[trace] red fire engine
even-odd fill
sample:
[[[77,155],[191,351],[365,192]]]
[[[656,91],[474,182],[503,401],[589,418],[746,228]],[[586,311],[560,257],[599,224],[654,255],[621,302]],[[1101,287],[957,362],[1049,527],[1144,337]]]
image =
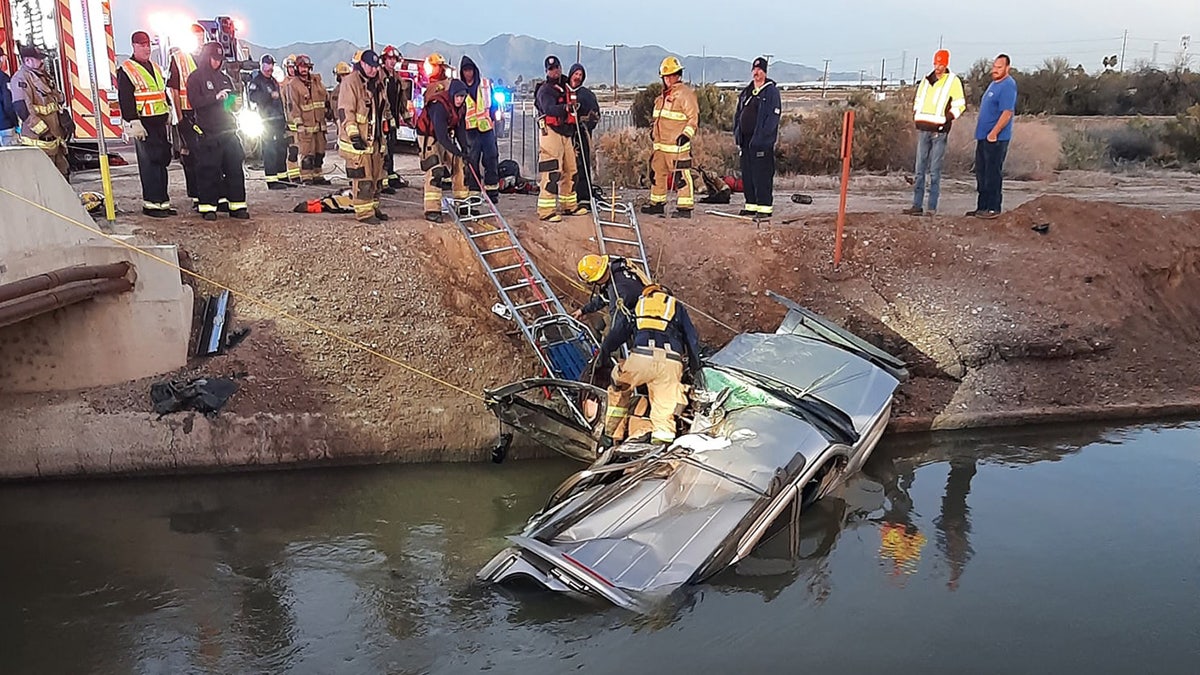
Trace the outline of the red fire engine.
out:
[[[0,0],[0,39],[5,55],[3,66],[9,74],[15,73],[19,66],[18,44],[31,44],[48,51],[47,66],[57,74],[76,126],[74,137],[70,145],[73,164],[89,164],[86,154],[95,155],[98,129],[102,129],[106,139],[119,139],[122,134],[115,82],[117,67],[110,6],[108,0]],[[92,48],[95,55],[101,113],[99,124],[96,119],[86,61],[85,38],[82,22],[82,2],[88,3],[92,33]],[[55,47],[42,38],[41,16],[53,15]],[[14,24],[14,18],[21,18],[23,25]],[[14,17],[14,8],[22,11]]]

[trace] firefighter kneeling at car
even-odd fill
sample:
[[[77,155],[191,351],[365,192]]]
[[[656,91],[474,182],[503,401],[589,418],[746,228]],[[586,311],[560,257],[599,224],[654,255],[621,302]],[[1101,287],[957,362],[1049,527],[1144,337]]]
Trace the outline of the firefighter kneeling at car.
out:
[[[366,50],[354,65],[352,72],[344,77],[339,87],[338,102],[339,153],[346,163],[346,176],[353,184],[353,204],[357,221],[374,225],[389,218],[379,207],[379,193],[383,178],[383,143],[386,136],[385,128],[391,122],[391,113],[388,107],[383,84],[378,76],[380,64],[377,54],[372,50]]]
[[[628,412],[634,390],[643,384],[647,387],[650,403],[651,443],[670,444],[676,437],[676,417],[686,405],[687,399],[682,379],[685,362],[694,378],[699,375],[701,366],[697,333],[684,306],[659,285],[651,284],[644,288],[633,313],[617,312],[615,325],[603,341],[596,358],[604,360],[633,337],[629,355],[613,369],[608,393],[605,433],[616,442],[622,441],[620,430]],[[629,428],[630,440],[639,438],[643,432],[635,428]]]
[[[442,180],[449,175],[452,180],[452,194],[455,199],[464,200],[470,195],[465,182],[464,165],[467,154],[467,136],[465,103],[468,87],[460,80],[453,80],[448,88],[439,91],[426,100],[423,108],[416,121],[416,129],[419,135],[421,168],[426,173],[424,189],[424,214],[427,221],[441,222]],[[464,215],[478,215],[468,206],[463,206],[460,212]]]

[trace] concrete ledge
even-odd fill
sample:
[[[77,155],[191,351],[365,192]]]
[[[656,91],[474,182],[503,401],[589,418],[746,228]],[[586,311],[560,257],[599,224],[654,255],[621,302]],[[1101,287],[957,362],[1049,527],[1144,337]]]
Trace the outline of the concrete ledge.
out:
[[[893,418],[886,431],[895,434],[980,428],[989,428],[1100,421],[1111,422],[1190,417],[1200,417],[1200,400],[1186,400],[1175,402],[1144,404],[1129,404],[1017,409],[1006,411],[945,414],[931,417],[907,417]]]

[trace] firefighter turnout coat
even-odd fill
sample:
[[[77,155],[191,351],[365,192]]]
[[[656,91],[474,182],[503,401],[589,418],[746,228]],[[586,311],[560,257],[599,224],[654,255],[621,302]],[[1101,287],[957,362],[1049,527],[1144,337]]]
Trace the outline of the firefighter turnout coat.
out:
[[[696,96],[692,89],[680,81],[667,88],[656,98],[652,116],[652,127],[651,134],[653,145],[651,164],[653,179],[650,197],[651,204],[664,204],[667,200],[668,181],[672,173],[679,171],[683,179],[678,186],[678,208],[683,209],[694,209],[693,188],[691,174],[690,141],[695,136],[698,126],[699,105]]]
[[[63,175],[69,174],[66,147],[66,132],[61,125],[60,112],[70,114],[69,107],[64,107],[65,97],[52,76],[43,69],[37,72],[23,65],[11,79],[10,88],[15,108],[20,111],[22,102],[29,115],[21,120],[21,144],[39,147],[50,157]]]
[[[339,153],[346,163],[346,175],[354,184],[353,198],[356,217],[361,220],[372,218],[379,205],[379,189],[383,176],[383,159],[385,136],[382,129],[385,121],[394,124],[388,103],[384,84],[377,78],[368,79],[357,64],[355,69],[343,78],[339,87],[337,116]]]
[[[284,97],[289,130],[294,131],[300,163],[301,180],[310,180],[320,176],[326,149],[326,115],[328,95],[319,74],[311,73],[306,77],[298,75],[291,78],[286,84],[287,92]]]

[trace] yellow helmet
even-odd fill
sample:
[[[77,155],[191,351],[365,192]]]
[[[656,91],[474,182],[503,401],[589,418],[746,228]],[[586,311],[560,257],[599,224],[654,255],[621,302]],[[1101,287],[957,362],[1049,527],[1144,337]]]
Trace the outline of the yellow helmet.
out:
[[[588,254],[581,258],[577,266],[577,273],[581,280],[587,283],[592,284],[599,282],[608,271],[609,263],[609,256],[603,255]]]
[[[296,62],[296,54],[290,54],[285,57],[284,62],[285,67],[290,68],[294,67]]]
[[[333,71],[335,75],[346,75],[352,72],[352,68],[350,64],[344,61],[338,63],[335,67]]]
[[[427,57],[426,62],[432,65],[446,65],[446,61],[444,57],[439,53],[432,53]]]
[[[104,199],[101,194],[93,191],[85,191],[80,194],[81,203],[89,213],[97,213],[104,207]]]
[[[359,49],[354,53],[352,58],[352,62],[356,64],[360,62],[364,50]]]
[[[668,56],[661,61],[659,72],[661,77],[677,74],[682,72],[683,68],[682,64],[678,58],[674,56]]]

